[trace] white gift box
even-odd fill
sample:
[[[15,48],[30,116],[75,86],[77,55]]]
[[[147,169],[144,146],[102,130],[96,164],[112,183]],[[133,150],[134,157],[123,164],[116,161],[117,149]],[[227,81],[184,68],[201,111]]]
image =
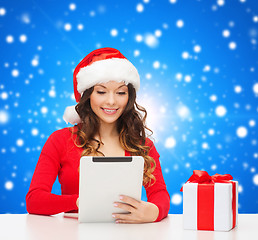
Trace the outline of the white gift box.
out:
[[[184,229],[206,230],[223,231],[228,231],[237,225],[238,211],[238,181],[231,181],[228,183],[215,183],[211,184],[195,183],[187,183],[183,185],[183,211]]]

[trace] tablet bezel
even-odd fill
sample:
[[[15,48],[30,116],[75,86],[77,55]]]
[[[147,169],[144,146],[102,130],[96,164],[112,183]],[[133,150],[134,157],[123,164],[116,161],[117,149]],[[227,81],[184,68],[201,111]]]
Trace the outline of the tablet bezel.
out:
[[[79,222],[113,222],[116,220],[112,217],[112,213],[127,213],[126,211],[114,207],[113,204],[116,201],[121,201],[119,198],[120,195],[126,195],[134,198],[139,201],[141,200],[143,176],[144,164],[144,158],[140,156],[109,157],[83,156],[80,160],[80,171],[79,194]]]

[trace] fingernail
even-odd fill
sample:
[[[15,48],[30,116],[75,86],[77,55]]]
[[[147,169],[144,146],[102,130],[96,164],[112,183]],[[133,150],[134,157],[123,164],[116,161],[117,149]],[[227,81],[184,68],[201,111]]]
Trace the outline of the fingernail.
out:
[[[120,196],[120,200],[124,199],[123,198],[123,196]]]
[[[113,213],[112,216],[114,219],[116,217]]]
[[[119,220],[116,220],[118,221],[114,221],[117,223],[119,223]]]
[[[115,203],[113,205],[116,207],[119,205]]]

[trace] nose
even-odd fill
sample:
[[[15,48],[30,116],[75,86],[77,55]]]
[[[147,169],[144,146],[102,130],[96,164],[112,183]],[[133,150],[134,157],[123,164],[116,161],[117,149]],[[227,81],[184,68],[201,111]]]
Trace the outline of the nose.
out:
[[[113,93],[109,93],[108,96],[107,103],[111,106],[113,106],[115,103],[115,97]]]

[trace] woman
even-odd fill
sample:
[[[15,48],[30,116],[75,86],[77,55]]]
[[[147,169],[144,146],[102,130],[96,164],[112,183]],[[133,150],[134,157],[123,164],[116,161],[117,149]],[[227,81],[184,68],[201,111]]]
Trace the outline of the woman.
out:
[[[43,148],[36,167],[26,199],[28,213],[51,215],[63,212],[78,212],[79,192],[79,162],[81,156],[128,156],[135,155],[141,156],[145,159],[143,182],[146,192],[148,201],[138,201],[128,196],[122,196],[122,202],[115,202],[113,206],[129,211],[130,214],[112,214],[117,223],[134,223],[157,222],[167,216],[170,205],[170,198],[163,178],[159,161],[159,155],[152,141],[146,137],[145,129],[150,130],[145,126],[146,110],[136,103],[136,93],[140,85],[139,75],[136,69],[118,50],[111,48],[102,48],[94,51],[87,55],[75,68],[73,77],[74,83],[74,92],[77,105],[65,109],[64,120],[73,124],[78,123],[74,127],[61,129],[51,134]],[[61,185],[62,195],[56,195],[51,193],[52,186],[57,176]]]

